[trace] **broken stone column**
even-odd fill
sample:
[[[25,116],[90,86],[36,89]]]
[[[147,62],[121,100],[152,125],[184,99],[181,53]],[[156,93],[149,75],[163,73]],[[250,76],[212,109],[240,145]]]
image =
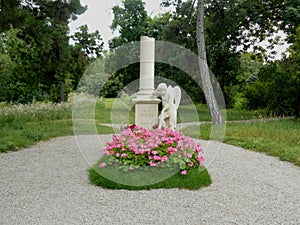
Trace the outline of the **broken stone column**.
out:
[[[154,82],[155,60],[155,39],[146,36],[142,36],[140,43],[140,75],[139,90],[137,94],[137,98],[133,100],[135,103],[135,123],[137,126],[144,127],[150,129],[154,124],[157,119],[158,115],[158,105],[161,101],[152,95],[154,91]]]

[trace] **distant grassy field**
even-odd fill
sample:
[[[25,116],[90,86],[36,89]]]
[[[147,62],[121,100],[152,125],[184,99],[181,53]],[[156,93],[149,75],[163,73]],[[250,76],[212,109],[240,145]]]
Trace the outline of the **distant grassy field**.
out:
[[[72,112],[72,105],[67,103],[60,104],[46,103],[38,103],[26,105],[13,105],[0,103],[0,152],[5,152],[11,150],[17,150],[31,145],[37,142],[56,137],[73,135]],[[268,121],[263,122],[259,121],[244,123],[246,122],[227,122],[224,142],[260,152],[264,152],[270,155],[279,157],[282,160],[290,161],[296,165],[300,166],[300,121],[293,119],[284,119],[286,120]],[[96,126],[97,133],[102,134],[113,133],[114,129],[99,124],[111,123],[112,107],[115,99],[106,99],[103,101],[98,100],[95,106],[94,119],[90,120],[83,120],[82,128],[88,127],[90,122],[92,126]],[[190,122],[194,121],[196,112],[196,120],[210,122],[210,116],[206,105],[200,104],[195,107],[184,105],[180,106],[179,115],[179,122]],[[267,118],[263,111],[246,111],[242,110],[228,109],[226,112],[228,121],[247,120]],[[212,125],[208,124],[202,124],[199,126],[194,126],[183,129],[184,134],[188,135],[195,138],[210,139]],[[119,120],[134,122],[134,114],[132,108],[129,115],[123,114],[120,106],[115,106],[114,110],[119,111],[118,115],[125,116]],[[89,129],[86,129],[86,135],[90,133]],[[84,134],[85,131],[81,130]]]
[[[72,105],[67,103],[58,104],[48,103],[38,103],[26,105],[11,105],[2,103],[0,106],[0,152],[5,152],[11,150],[18,150],[22,148],[30,146],[34,143],[56,137],[73,135],[72,112]],[[108,107],[100,107],[98,103],[95,108],[97,116],[96,121],[96,126],[99,134],[113,133],[112,129],[108,127],[99,125],[98,121],[109,122],[110,109],[108,101]]]
[[[263,152],[269,155],[278,157],[282,160],[291,162],[300,167],[300,121],[295,119],[278,119],[280,120],[245,122],[228,122],[226,125],[226,129],[224,138],[224,142],[230,144],[259,152]],[[194,138],[209,139],[215,139],[210,137],[212,125],[210,124],[202,124],[199,126],[192,126],[184,129],[183,132],[188,135]]]

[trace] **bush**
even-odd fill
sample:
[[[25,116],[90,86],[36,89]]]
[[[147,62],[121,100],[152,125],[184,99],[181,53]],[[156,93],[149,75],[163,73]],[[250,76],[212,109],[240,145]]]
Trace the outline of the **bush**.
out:
[[[248,101],[244,94],[242,93],[236,93],[234,97],[233,98],[233,107],[236,109],[246,109],[248,106]]]
[[[95,166],[90,170],[90,176],[95,172],[99,173],[99,177],[94,179],[100,179],[102,184],[103,180],[112,180],[113,183],[120,183],[126,186],[148,186],[153,184],[162,182],[168,178],[180,176],[184,177],[194,170],[205,171],[207,170],[201,166],[204,159],[201,153],[202,149],[200,145],[196,143],[190,138],[181,134],[180,132],[167,129],[162,129],[150,130],[132,125],[121,132],[120,136],[113,136],[113,141],[108,143],[104,151],[104,155]]]
[[[262,69],[260,71],[258,75],[258,79],[253,83],[251,85],[247,86],[244,92],[247,99],[249,108],[252,109],[266,108],[269,112],[278,115],[296,115],[300,97],[299,86],[299,76],[292,71],[289,63],[288,59],[284,61],[271,62]]]

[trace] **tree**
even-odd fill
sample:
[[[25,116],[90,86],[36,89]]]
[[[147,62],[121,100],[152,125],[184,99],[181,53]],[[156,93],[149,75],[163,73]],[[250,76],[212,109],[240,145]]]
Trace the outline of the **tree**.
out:
[[[13,85],[7,86],[6,100],[11,101],[28,102],[35,98],[42,100],[46,98],[50,98],[55,101],[64,100],[65,95],[65,83],[70,83],[69,81],[73,79],[75,70],[71,62],[76,61],[71,57],[75,56],[74,50],[69,44],[69,39],[68,34],[69,30],[68,25],[69,21],[85,11],[86,7],[82,7],[79,0],[35,0],[31,1],[12,0],[10,1],[1,1],[0,4],[0,31],[3,36],[6,37],[0,45],[4,46],[4,53],[9,56],[13,66],[9,72],[5,77],[5,82],[11,83],[9,79],[13,77],[15,86]],[[7,93],[15,93],[12,95]]]
[[[51,18],[50,22],[54,28],[54,34],[53,38],[52,47],[54,51],[54,63],[55,79],[60,83],[61,101],[63,102],[65,98],[65,82],[69,77],[68,68],[70,60],[69,39],[67,34],[69,30],[68,25],[69,19],[76,19],[77,14],[82,14],[87,8],[80,5],[80,0],[58,0],[54,1],[45,2],[41,1],[43,6],[42,8],[45,14]]]
[[[212,122],[215,124],[222,123],[224,122],[220,109],[219,105],[217,101],[211,79],[207,62],[205,43],[204,34],[204,0],[198,0],[197,9],[198,7],[197,26],[197,44],[198,48],[199,60],[200,75],[202,82],[202,88],[205,95],[206,100],[208,107],[210,111]]]
[[[295,33],[295,28],[299,22],[299,5],[296,0],[262,0],[254,1],[246,0],[242,1],[234,0],[207,0],[203,3],[205,28],[204,26],[205,46],[208,65],[216,76],[223,90],[226,101],[229,102],[232,95],[232,91],[239,83],[238,79],[240,66],[240,54],[249,50],[252,46],[254,51],[264,53],[266,50],[256,44],[262,41],[268,39],[271,43],[269,47],[271,48],[280,40],[272,35],[277,32],[279,28],[283,29],[287,34],[291,33]],[[166,6],[175,5],[175,13],[179,12],[180,7],[185,8],[183,0],[164,0],[163,3]],[[184,20],[189,21],[189,16],[185,16]],[[293,36],[289,35],[289,39],[293,40]],[[185,15],[193,15],[190,12]],[[196,2],[188,0],[187,2]],[[199,3],[198,5],[198,14],[199,12]]]
[[[117,29],[120,35],[116,37],[109,41],[109,45],[111,52],[110,56],[107,57],[106,64],[107,72],[110,73],[116,68],[121,65],[126,61],[130,61],[131,56],[131,52],[118,52],[118,55],[114,54],[114,50],[119,48],[120,46],[137,41],[140,41],[140,37],[147,34],[149,18],[145,9],[145,3],[141,0],[123,0],[121,5],[114,6],[113,11],[114,17],[112,22],[111,29],[115,32]],[[116,72],[110,79],[106,85],[102,90],[110,90],[109,92],[105,91],[102,91],[102,95],[106,93],[110,96],[116,96],[119,90],[126,85],[134,80],[138,79],[139,75],[139,66],[138,62],[133,64],[125,67]]]
[[[294,100],[294,104],[293,102],[295,115],[298,119],[300,116],[300,25],[298,25],[298,27],[293,38],[294,39],[294,43],[289,48],[291,64],[288,68],[291,70],[293,88],[294,92],[293,98]]]
[[[75,47],[82,51],[86,56],[88,58],[95,59],[93,58],[101,56],[103,49],[104,42],[102,42],[102,39],[100,34],[98,30],[94,32],[90,33],[88,31],[88,27],[87,25],[83,25],[76,29],[79,30],[71,37],[74,41],[75,43]]]
[[[197,11],[194,9],[195,5],[195,0],[189,0],[185,1],[177,0],[172,3],[175,9],[173,12],[168,12],[162,15],[158,15],[158,22],[162,24],[163,28],[160,33],[159,40],[165,40],[178,44],[196,53],[197,53],[196,33],[195,30],[196,25]],[[161,2],[164,7],[168,7],[171,3],[171,2]]]
[[[43,94],[43,86],[41,83],[41,78],[38,73],[37,68],[38,70],[38,65],[32,65],[32,60],[38,60],[38,54],[36,50],[37,46],[32,39],[30,47],[27,42],[18,37],[21,31],[18,29],[11,29],[5,33],[2,33],[2,43],[1,41],[2,49],[0,46],[1,53],[7,64],[3,67],[0,81],[1,91],[1,101],[25,102],[32,101],[33,98],[40,99]]]
[[[280,28],[285,31],[286,34],[288,35],[287,38],[288,43],[293,43],[297,41],[295,37],[297,36],[297,29],[299,28],[300,14],[300,5],[298,0],[288,0],[290,1],[285,1],[285,6],[283,10],[282,17],[282,21],[284,21],[280,24]]]
[[[141,0],[122,0],[122,6],[114,6],[113,9],[114,18],[112,23],[111,28],[114,31],[118,29],[120,36],[111,40],[109,44],[111,49],[117,48],[118,46],[135,41],[139,41],[141,36],[147,34],[148,18],[147,13],[145,9],[145,3]]]
[[[290,46],[288,50],[291,55],[280,60],[268,62],[260,68],[255,79],[251,80],[249,85],[246,86],[243,92],[248,101],[248,105],[250,109],[257,109],[262,108],[267,109],[269,113],[280,115],[293,115],[299,118],[300,104],[300,59],[299,55],[300,31],[300,26],[296,31],[296,33],[293,38],[295,40],[294,44]]]

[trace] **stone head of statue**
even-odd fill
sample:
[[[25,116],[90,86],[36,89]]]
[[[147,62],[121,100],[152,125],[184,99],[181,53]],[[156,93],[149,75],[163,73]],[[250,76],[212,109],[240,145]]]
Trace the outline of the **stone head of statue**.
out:
[[[166,84],[164,83],[160,83],[156,89],[153,93],[153,95],[158,97],[163,96],[167,94],[167,89],[168,89]]]

